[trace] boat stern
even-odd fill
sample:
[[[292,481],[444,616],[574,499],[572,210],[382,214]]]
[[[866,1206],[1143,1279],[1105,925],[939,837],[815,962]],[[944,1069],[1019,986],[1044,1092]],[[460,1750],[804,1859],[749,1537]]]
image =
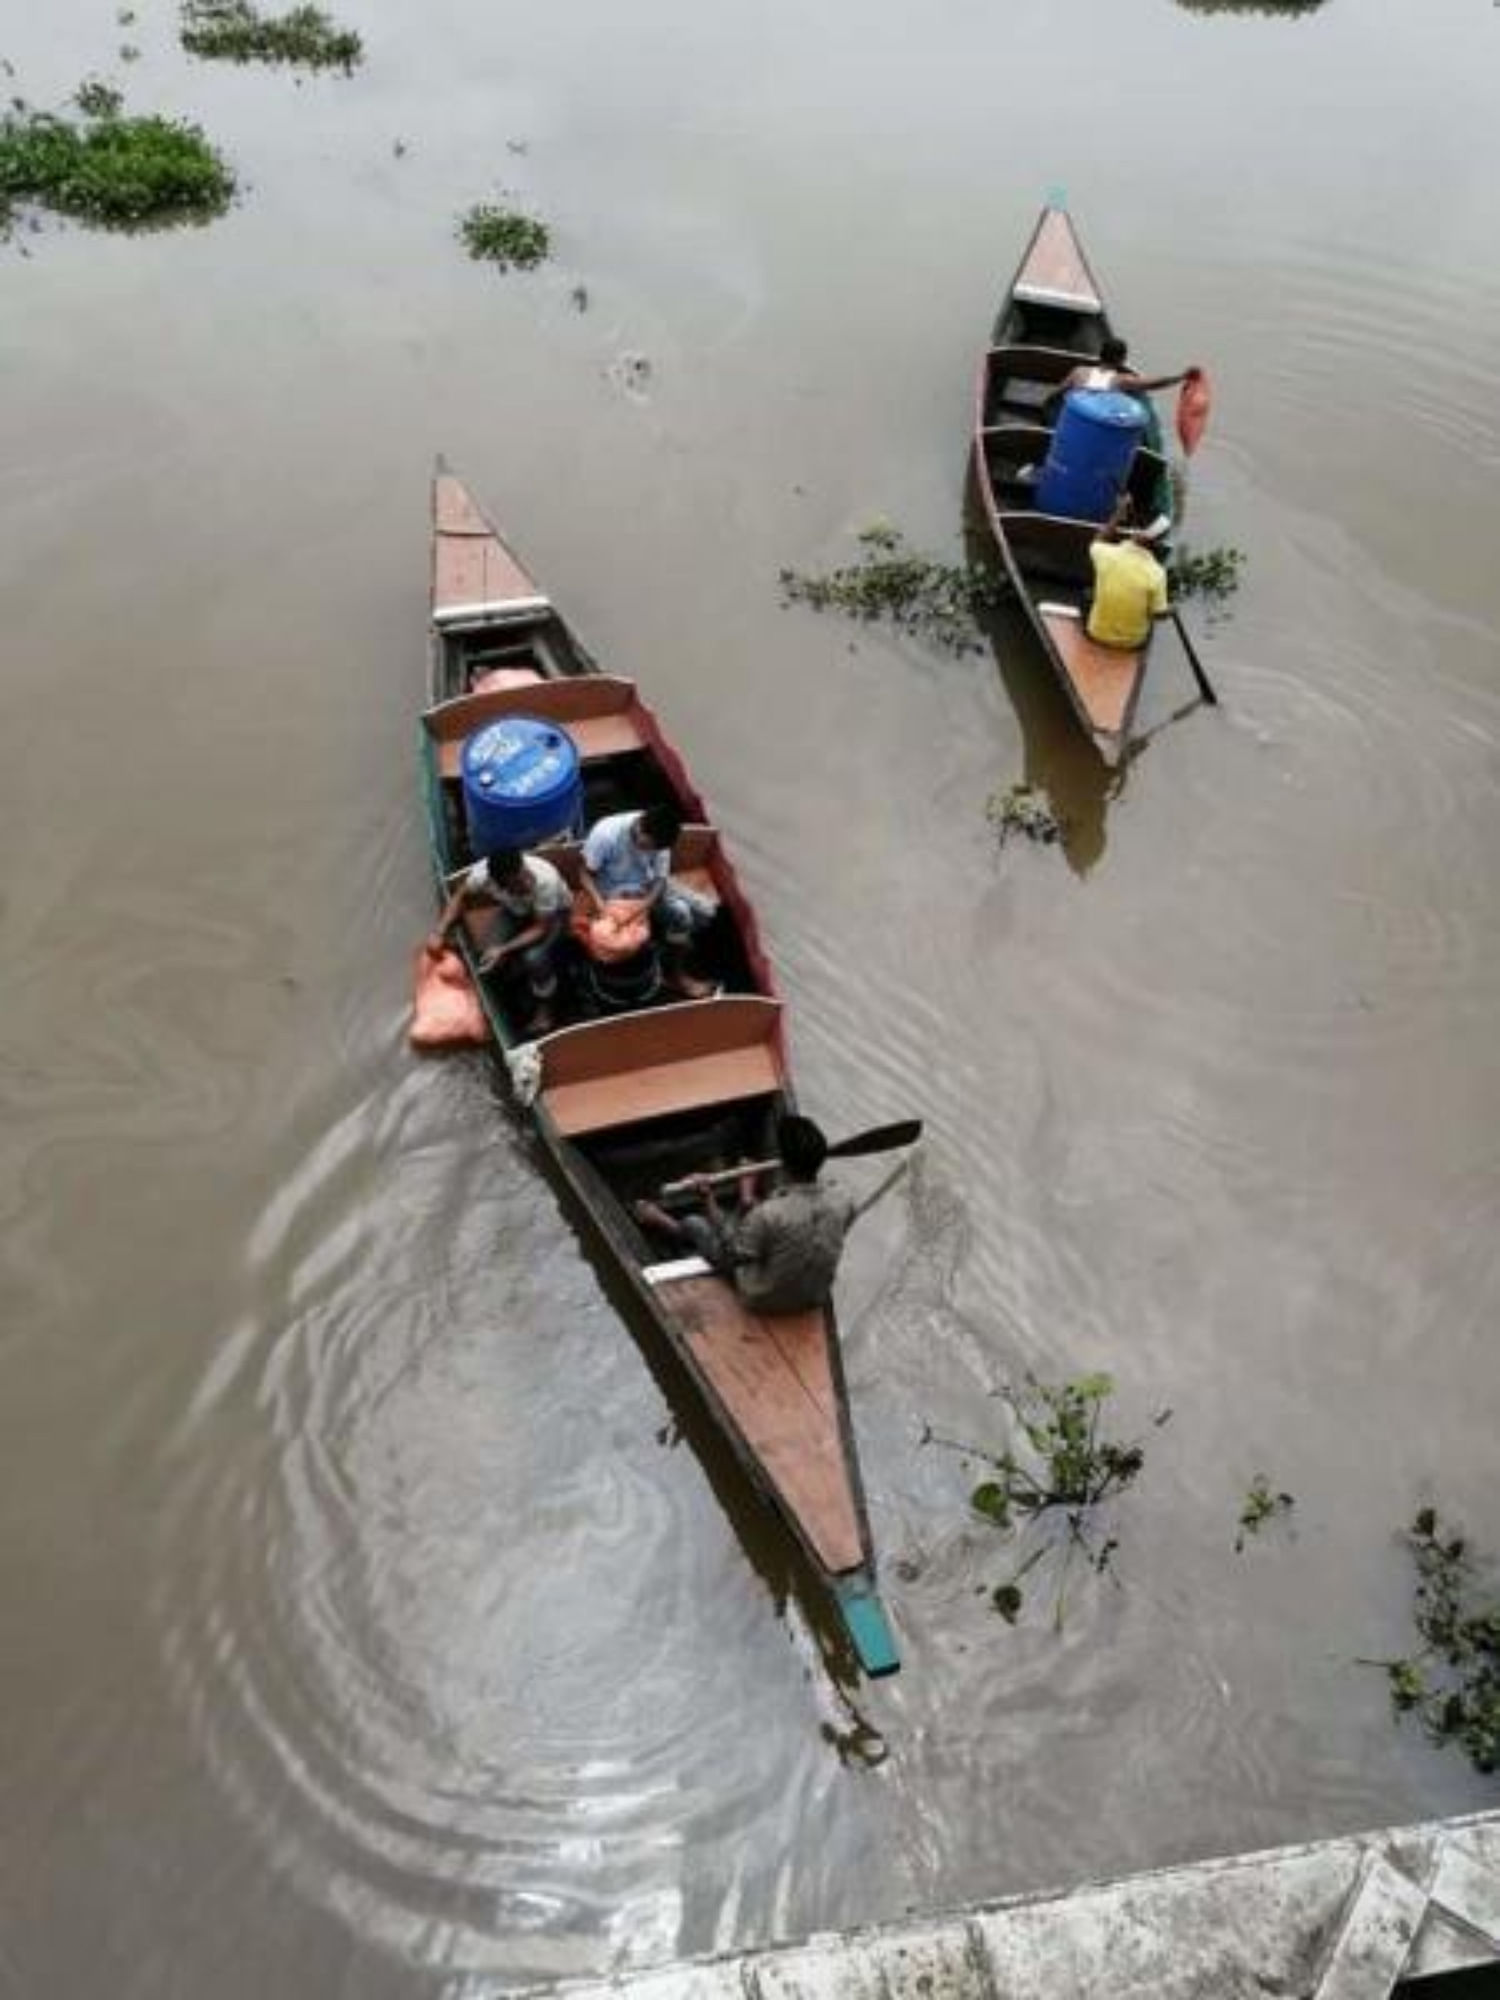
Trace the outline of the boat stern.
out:
[[[882,1677],[899,1671],[900,1657],[893,1631],[872,1577],[866,1570],[834,1579],[836,1603],[863,1672],[870,1678]]]

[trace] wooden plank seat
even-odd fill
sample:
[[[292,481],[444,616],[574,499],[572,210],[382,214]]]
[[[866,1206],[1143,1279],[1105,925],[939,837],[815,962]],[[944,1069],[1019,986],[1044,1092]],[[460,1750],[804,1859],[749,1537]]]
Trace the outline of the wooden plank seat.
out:
[[[834,1574],[859,1568],[864,1559],[858,1518],[842,1444],[839,1406],[830,1351],[831,1329],[824,1311],[762,1317],[747,1307],[731,1283],[716,1275],[671,1278],[653,1287],[656,1300],[678,1325],[712,1390],[757,1456],[790,1517],[800,1525],[823,1565]]]
[[[559,1029],[540,1041],[542,1072],[540,1102],[563,1136],[572,1137],[694,1109],[766,1096],[783,1088],[784,1076],[780,1047],[781,1003],[763,997],[737,996],[681,1003]]]
[[[437,743],[441,776],[452,779],[460,775],[463,740],[486,723],[507,715],[526,715],[556,722],[572,737],[582,760],[589,761],[642,749],[650,742],[634,682],[605,675],[586,674],[486,689],[448,700],[427,711],[423,723]]]

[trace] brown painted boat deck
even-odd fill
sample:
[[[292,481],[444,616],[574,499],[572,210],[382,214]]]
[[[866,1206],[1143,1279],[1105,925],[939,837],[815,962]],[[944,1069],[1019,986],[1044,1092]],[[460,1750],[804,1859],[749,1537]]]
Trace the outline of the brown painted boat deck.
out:
[[[1102,311],[1102,300],[1066,211],[1049,207],[1041,222],[1013,287],[1016,297],[1069,304],[1078,310]]]
[[[799,1524],[822,1564],[834,1575],[859,1568],[864,1559],[860,1529],[846,1464],[830,1347],[833,1334],[827,1313],[817,1311],[763,1318],[747,1308],[728,1280],[702,1276],[673,1279],[654,1288],[657,1301],[678,1325],[704,1377],[761,1462],[785,1509]]]
[[[460,480],[443,472],[435,478],[433,490],[433,558],[432,601],[434,610],[465,604],[492,604],[543,596],[536,584],[496,535]]]
[[[1057,649],[1078,698],[1095,730],[1114,734],[1122,731],[1130,709],[1132,697],[1144,669],[1144,653],[1100,645],[1088,637],[1083,620],[1043,606],[1039,611],[1049,637]]]

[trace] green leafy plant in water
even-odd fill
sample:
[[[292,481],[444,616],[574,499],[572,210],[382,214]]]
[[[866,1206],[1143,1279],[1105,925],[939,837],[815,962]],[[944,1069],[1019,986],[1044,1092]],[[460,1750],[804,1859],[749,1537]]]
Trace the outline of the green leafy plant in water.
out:
[[[126,117],[118,91],[91,78],[74,97],[86,120],[82,124],[58,114],[32,111],[19,99],[0,121],[0,224],[9,225],[16,205],[29,202],[106,228],[137,229],[211,218],[223,212],[234,194],[234,175],[196,126],[155,116]]]
[[[79,86],[74,95],[74,103],[88,118],[101,120],[118,118],[123,109],[123,94],[118,88],[96,78],[89,78]]]
[[[1001,847],[1014,834],[1019,834],[1037,844],[1048,845],[1056,843],[1065,830],[1065,823],[1057,817],[1045,788],[1018,781],[1002,791],[992,794],[986,804],[986,816],[996,831]]]
[[[1201,598],[1213,604],[1223,604],[1238,591],[1246,558],[1243,551],[1230,545],[1222,545],[1197,553],[1183,546],[1174,555],[1169,572],[1172,595],[1178,599]]]
[[[512,268],[531,269],[543,262],[550,252],[550,234],[546,225],[538,220],[496,204],[475,204],[459,220],[458,233],[472,260],[492,262],[502,270]]]
[[[181,15],[181,43],[190,54],[206,59],[291,65],[314,69],[342,69],[347,75],[363,58],[363,41],[357,32],[339,27],[321,8],[304,4],[279,15],[264,14],[249,0],[183,0]]]
[[[1145,1449],[1140,1439],[1122,1443],[1101,1433],[1105,1406],[1115,1387],[1109,1374],[1093,1373],[1051,1386],[1028,1374],[1021,1387],[1004,1386],[997,1392],[1012,1414],[1017,1442],[999,1453],[927,1430],[923,1439],[982,1463],[990,1474],[969,1493],[970,1508],[1005,1534],[1035,1533],[1041,1538],[991,1597],[994,1610],[1010,1624],[1017,1622],[1025,1602],[1021,1583],[1036,1567],[1054,1558],[1057,1571],[1053,1611],[1054,1627],[1062,1626],[1070,1565],[1079,1555],[1096,1574],[1110,1573],[1120,1543],[1108,1526],[1107,1506],[1134,1483],[1145,1465]],[[1164,1409],[1152,1421],[1159,1428],[1172,1414]]]
[[[1406,1534],[1417,1568],[1414,1616],[1422,1647],[1416,1655],[1401,1659],[1366,1663],[1384,1667],[1396,1713],[1416,1713],[1433,1740],[1459,1746],[1479,1771],[1488,1774],[1500,1769],[1500,1600],[1480,1595],[1475,1564],[1465,1537],[1445,1531],[1434,1508],[1421,1509]]]
[[[863,530],[857,537],[861,552],[857,561],[820,577],[783,568],[779,578],[785,603],[802,603],[817,611],[834,609],[863,622],[887,621],[900,631],[956,655],[976,651],[983,645],[979,620],[1002,602],[1008,588],[1000,577],[979,567],[939,563],[909,550],[899,530],[879,522]]]
[[[1237,1535],[1234,1546],[1237,1553],[1242,1552],[1248,1539],[1255,1537],[1272,1518],[1287,1515],[1295,1505],[1294,1495],[1284,1491],[1273,1492],[1265,1474],[1257,1473],[1247,1491],[1240,1510]]]

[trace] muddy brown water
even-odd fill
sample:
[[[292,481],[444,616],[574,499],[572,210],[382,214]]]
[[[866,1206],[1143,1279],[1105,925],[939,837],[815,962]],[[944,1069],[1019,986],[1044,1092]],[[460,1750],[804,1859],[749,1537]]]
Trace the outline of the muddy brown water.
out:
[[[1434,1495],[1496,1546],[1500,670],[1495,559],[1499,16],[1482,0],[1336,0],[1292,18],[1139,0],[750,8],[363,2],[369,63],[351,82],[187,67],[161,0],[129,28],[72,1],[6,13],[0,49],[37,102],[115,70],[135,103],[198,115],[243,171],[244,201],[214,228],[128,241],[51,227],[5,254],[0,460],[0,978],[0,1466],[0,1992],[22,1996],[468,1995],[1200,1855],[1481,1805],[1494,1790],[1392,1723],[1380,1679],[1350,1662],[1406,1643],[1407,1569],[1393,1531]],[[904,1674],[874,1689],[848,1683],[819,1601],[618,1305],[479,1062],[414,1063],[402,1043],[410,953],[429,911],[411,746],[422,681],[427,467],[448,451],[606,662],[647,686],[729,832],[780,962],[804,1099],[834,1129],[918,1111],[930,1124],[922,1170],[857,1241],[843,1291],[848,1367]],[[1225,705],[1164,729],[1115,792],[1085,754],[1022,639],[960,662],[777,605],[776,570],[829,565],[876,515],[938,553],[959,548],[971,364],[1044,192],[1060,182],[1142,361],[1213,366],[1220,399],[1193,481],[1191,539],[1249,553],[1234,616],[1203,643]],[[1126,1426],[1173,1406],[1123,1518],[1122,1587],[1077,1590],[1064,1632],[999,1625],[981,1593],[1006,1567],[921,1425],[983,1431],[989,1385],[1027,1369],[1112,1368]],[[449,234],[458,207],[507,187],[555,225],[556,263],[508,281],[466,264]],[[993,847],[985,797],[1028,774],[1072,817],[1069,854]],[[1293,1529],[1231,1554],[1239,1498],[1259,1469],[1297,1494]],[[1143,719],[1163,721],[1191,690],[1166,661]]]

